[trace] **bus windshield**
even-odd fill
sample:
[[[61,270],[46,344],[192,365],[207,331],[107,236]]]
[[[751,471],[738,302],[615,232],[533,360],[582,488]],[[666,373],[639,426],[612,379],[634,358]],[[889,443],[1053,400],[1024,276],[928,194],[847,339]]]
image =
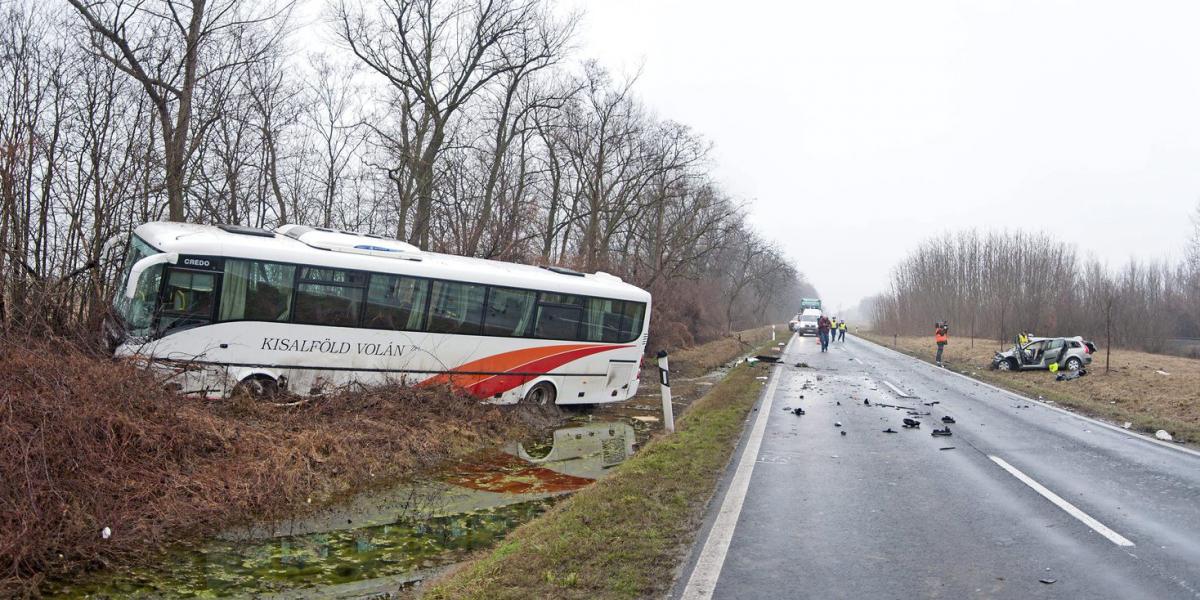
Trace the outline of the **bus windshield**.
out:
[[[125,297],[125,291],[133,265],[144,258],[159,252],[136,236],[131,236],[119,285],[115,293],[115,305],[118,313],[124,321],[127,333],[134,336],[141,336],[149,333],[153,322],[153,314],[163,271],[163,265],[155,265],[142,272],[132,299]]]

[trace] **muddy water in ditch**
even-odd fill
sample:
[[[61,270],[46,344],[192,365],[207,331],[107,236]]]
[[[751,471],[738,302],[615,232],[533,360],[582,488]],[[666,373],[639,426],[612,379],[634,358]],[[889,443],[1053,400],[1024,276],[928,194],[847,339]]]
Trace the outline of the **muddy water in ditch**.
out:
[[[559,499],[601,478],[633,454],[651,433],[654,423],[621,415],[601,422],[595,415],[574,417],[566,425],[533,438],[472,455],[431,478],[364,495],[301,519],[231,530],[202,545],[172,548],[147,566],[122,573],[104,573],[79,581],[49,583],[43,590],[48,596],[69,598],[344,597],[375,597],[425,577],[439,568],[460,561],[473,550],[490,547],[512,529],[544,512]]]

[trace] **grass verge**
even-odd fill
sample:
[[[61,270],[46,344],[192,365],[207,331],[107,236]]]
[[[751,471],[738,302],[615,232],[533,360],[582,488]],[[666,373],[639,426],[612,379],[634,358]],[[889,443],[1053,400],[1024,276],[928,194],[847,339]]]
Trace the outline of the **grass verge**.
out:
[[[1059,382],[1047,371],[1001,372],[989,369],[992,357],[999,346],[995,341],[976,339],[973,346],[970,339],[952,338],[944,356],[947,368],[1012,391],[1033,397],[1041,396],[1058,404],[1118,424],[1131,423],[1131,429],[1151,434],[1160,429],[1168,431],[1176,440],[1193,444],[1200,443],[1200,360],[1128,350],[1112,349],[1111,371],[1104,373],[1105,352],[1101,350],[1088,370],[1088,376],[1072,381]],[[932,361],[935,348],[931,337],[902,336],[896,337],[860,332],[864,338],[928,362]]]
[[[694,403],[679,421],[676,434],[654,438],[639,454],[619,467],[617,472],[564,501],[542,517],[517,529],[490,553],[466,564],[432,584],[424,598],[435,599],[484,598],[609,599],[653,597],[666,593],[673,574],[700,523],[707,502],[743,430],[745,418],[761,391],[763,382],[755,378],[770,373],[768,366],[738,365],[707,394]]]

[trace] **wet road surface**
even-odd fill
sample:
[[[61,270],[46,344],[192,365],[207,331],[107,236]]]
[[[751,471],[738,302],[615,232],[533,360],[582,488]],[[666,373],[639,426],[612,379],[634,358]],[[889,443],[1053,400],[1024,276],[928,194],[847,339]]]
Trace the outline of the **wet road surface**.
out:
[[[755,411],[672,596],[698,598],[1200,598],[1200,454],[1157,443],[1003,392],[850,336],[823,355],[813,338],[793,339],[780,366],[773,367],[759,410]],[[950,437],[930,436],[945,415],[953,418]],[[904,417],[920,420],[918,429],[903,428]],[[803,407],[803,417],[783,409]]]

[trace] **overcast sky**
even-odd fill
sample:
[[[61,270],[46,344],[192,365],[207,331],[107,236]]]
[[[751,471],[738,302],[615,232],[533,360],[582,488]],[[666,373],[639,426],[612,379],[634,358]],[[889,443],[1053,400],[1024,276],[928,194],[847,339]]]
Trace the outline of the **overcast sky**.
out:
[[[820,291],[829,308],[848,307],[885,286],[890,267],[928,236],[970,227],[1045,230],[1117,265],[1133,255],[1143,259],[1182,255],[1200,187],[1200,1],[1017,0],[963,1],[565,0],[586,12],[580,33],[580,57],[593,57],[617,73],[642,72],[635,92],[660,116],[688,124],[714,142],[718,177],[733,195],[751,201],[751,220],[767,237],[777,240]]]

